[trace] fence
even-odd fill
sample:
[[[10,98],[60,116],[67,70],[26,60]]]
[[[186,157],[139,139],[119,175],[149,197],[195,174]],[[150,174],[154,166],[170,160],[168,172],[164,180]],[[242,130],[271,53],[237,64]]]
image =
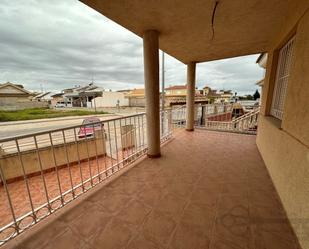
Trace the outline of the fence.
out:
[[[252,110],[238,117],[234,118],[233,108],[234,110],[233,104],[209,104],[205,105],[195,105],[195,127],[205,128],[210,130],[214,130],[234,132],[253,134],[256,134],[257,130],[257,124],[259,111],[259,107],[256,107]],[[186,120],[186,106],[184,105],[176,108],[172,110],[172,122],[175,127],[184,127]]]
[[[147,149],[146,124],[146,117],[145,113],[82,125],[10,138],[0,140],[1,147],[0,160],[0,245],[13,238],[25,230],[64,206],[131,163],[138,158],[146,153]],[[163,111],[161,115],[161,142],[170,138],[172,131],[170,111]]]

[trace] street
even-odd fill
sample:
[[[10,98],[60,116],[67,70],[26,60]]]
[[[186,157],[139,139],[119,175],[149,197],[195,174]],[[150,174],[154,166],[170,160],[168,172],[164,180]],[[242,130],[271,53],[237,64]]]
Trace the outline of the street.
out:
[[[0,139],[10,137],[23,135],[45,131],[56,129],[73,126],[82,124],[84,117],[78,118],[73,119],[74,117],[71,119],[54,118],[49,121],[40,122],[39,120],[33,120],[33,122],[26,123],[23,121],[18,122],[14,122],[14,124],[4,123],[5,125],[0,125]],[[101,121],[119,117],[119,115],[102,115],[102,117],[99,117]]]

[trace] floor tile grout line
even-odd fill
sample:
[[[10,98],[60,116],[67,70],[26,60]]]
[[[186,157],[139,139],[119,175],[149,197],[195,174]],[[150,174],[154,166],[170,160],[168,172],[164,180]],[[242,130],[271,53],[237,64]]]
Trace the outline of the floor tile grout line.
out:
[[[187,208],[191,202],[191,199],[194,192],[196,186],[199,181],[202,177],[202,175],[200,175],[198,180],[196,181],[195,182],[193,189],[194,190],[192,190],[187,202],[184,207],[180,216],[179,220],[178,220],[174,229],[171,234],[168,242],[166,247],[164,248],[168,249],[170,246],[172,242],[172,240],[180,224],[181,219],[182,219],[185,212]]]

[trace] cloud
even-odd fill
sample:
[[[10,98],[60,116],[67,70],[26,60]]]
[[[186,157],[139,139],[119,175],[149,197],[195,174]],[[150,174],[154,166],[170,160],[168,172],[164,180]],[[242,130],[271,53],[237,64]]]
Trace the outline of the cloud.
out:
[[[41,89],[41,85],[47,90],[59,91],[69,86],[88,84],[94,76],[95,83],[109,89],[116,89],[143,87],[143,58],[142,39],[78,1],[72,0],[57,0],[52,1],[46,0],[0,0],[0,31],[1,35],[0,44],[0,82],[10,81],[22,84],[28,89],[37,90]],[[262,72],[255,63],[256,55],[213,62],[202,63],[197,66],[197,86],[203,86],[207,84],[215,88],[233,89],[239,92],[252,92],[256,88],[254,83],[262,77]],[[165,63],[166,67],[166,85],[186,83],[186,67],[182,63],[167,55]]]

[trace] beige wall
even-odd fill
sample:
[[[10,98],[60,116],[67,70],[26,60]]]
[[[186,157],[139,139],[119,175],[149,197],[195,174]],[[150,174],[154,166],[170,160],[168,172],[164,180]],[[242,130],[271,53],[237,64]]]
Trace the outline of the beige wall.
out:
[[[166,90],[165,93],[167,95],[184,95],[184,97],[187,93],[187,90],[185,89],[174,89],[172,90]]]
[[[257,138],[257,144],[287,213],[296,234],[303,249],[309,248],[309,180],[309,11],[305,12],[309,7],[309,1],[295,1],[289,15],[286,19],[286,23],[280,33],[275,35],[272,47],[268,52],[269,53],[263,91],[261,114],[259,120],[259,128]],[[294,57],[292,63],[288,85],[287,94],[285,103],[283,121],[268,116],[272,98],[272,92],[276,69],[277,59],[277,51],[294,33],[296,34],[294,46]]]
[[[48,107],[48,103],[44,102],[40,102],[32,101],[27,97],[0,97],[0,110],[20,110],[30,108],[37,108]]]
[[[97,155],[100,156],[105,155],[106,151],[105,147],[105,143],[101,135],[97,133],[96,139],[91,139],[78,141],[79,159],[84,160],[88,158],[87,145],[89,152],[89,157],[93,158]],[[8,180],[23,176],[22,166],[21,165],[18,154],[14,153],[15,154],[5,155],[0,159],[0,163],[5,177]],[[35,173],[40,171],[40,166],[39,161],[36,150],[31,150],[29,151],[22,152],[22,158],[25,169],[27,175]],[[40,148],[39,152],[42,164],[43,170],[51,169],[55,167],[52,149],[50,146],[44,148]],[[54,150],[56,161],[57,166],[63,166],[67,165],[66,150],[63,144],[53,146]],[[78,159],[77,146],[75,142],[69,142],[66,147],[68,154],[68,158],[70,163],[78,163]]]
[[[124,93],[120,92],[111,92],[105,91],[107,92],[103,92],[103,96],[101,97],[96,97],[96,98],[92,100],[92,106],[101,107],[116,107],[119,100],[119,106],[127,106],[129,105],[129,101],[128,98],[126,98]],[[94,102],[95,100],[95,104]]]
[[[132,107],[145,107],[145,97],[130,97],[129,100],[129,106]]]
[[[18,102],[30,102],[30,101],[29,97],[25,96],[15,97],[2,97],[1,95],[0,100],[0,105],[10,105],[14,104]]]

